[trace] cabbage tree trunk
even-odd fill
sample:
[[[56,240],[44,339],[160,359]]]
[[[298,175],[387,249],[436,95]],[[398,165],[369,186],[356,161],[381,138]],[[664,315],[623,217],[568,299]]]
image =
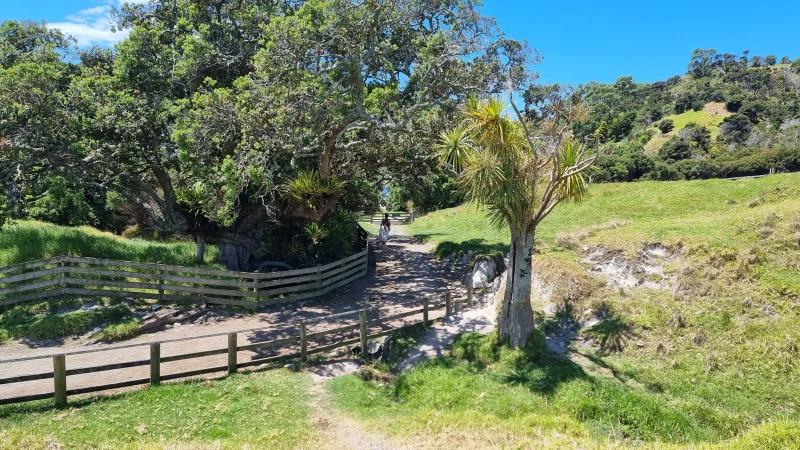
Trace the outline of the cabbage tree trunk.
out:
[[[507,275],[506,289],[499,319],[499,334],[501,339],[507,340],[513,348],[520,348],[525,346],[535,326],[531,302],[531,276],[535,229],[531,228],[524,230],[512,230],[512,238]]]

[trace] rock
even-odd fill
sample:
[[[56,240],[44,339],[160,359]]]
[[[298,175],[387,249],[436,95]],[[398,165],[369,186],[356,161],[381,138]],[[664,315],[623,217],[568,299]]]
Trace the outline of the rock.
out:
[[[490,283],[496,279],[498,275],[497,265],[493,261],[481,260],[476,262],[476,263],[469,281],[474,289],[482,289],[488,287]]]
[[[368,344],[367,353],[370,358],[378,360],[382,362],[388,362],[391,352],[391,337],[387,336],[378,341],[370,341]]]
[[[349,347],[349,352],[352,354],[360,354],[361,352],[361,346],[359,345],[354,345]]]
[[[151,306],[151,310],[153,311],[157,311],[161,309],[162,307],[162,306],[158,304],[155,304]]]
[[[173,328],[173,325],[172,324],[168,324],[164,326],[164,329],[169,329]]]
[[[284,365],[285,370],[286,369],[295,372],[299,371],[299,369],[298,365],[291,363],[289,364]]]
[[[183,325],[179,322],[175,323],[173,326],[175,327],[173,328],[177,328]]]

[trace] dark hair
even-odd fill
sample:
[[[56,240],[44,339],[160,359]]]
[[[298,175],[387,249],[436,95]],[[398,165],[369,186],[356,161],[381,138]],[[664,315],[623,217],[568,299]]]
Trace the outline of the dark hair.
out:
[[[381,226],[385,225],[389,227],[391,227],[391,224],[389,220],[388,213],[386,213],[381,223]]]
[[[389,216],[388,213],[385,213],[384,219],[387,220],[389,220]]]

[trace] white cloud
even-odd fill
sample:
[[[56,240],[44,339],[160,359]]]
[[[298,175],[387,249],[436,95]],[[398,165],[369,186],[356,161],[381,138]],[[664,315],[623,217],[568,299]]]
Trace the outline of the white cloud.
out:
[[[101,46],[111,46],[125,39],[129,35],[129,30],[120,30],[112,31],[111,16],[112,6],[121,6],[126,3],[135,4],[146,4],[150,0],[105,0],[105,4],[81,10],[74,14],[67,15],[64,22],[55,22],[47,25],[51,28],[57,29],[76,38],[80,47]]]

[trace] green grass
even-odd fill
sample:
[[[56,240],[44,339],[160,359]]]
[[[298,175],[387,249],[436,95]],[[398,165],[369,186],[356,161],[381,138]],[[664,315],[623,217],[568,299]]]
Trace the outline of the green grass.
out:
[[[128,320],[120,323],[107,325],[99,332],[92,336],[93,338],[105,342],[110,342],[129,339],[138,335],[138,328],[140,324],[140,319],[136,318],[132,318]]]
[[[661,447],[710,446],[710,442],[726,442],[718,448],[737,446],[744,448],[784,448],[800,439],[793,433],[800,429],[800,422],[781,420],[759,426],[752,431],[737,435],[738,429],[725,421],[728,417],[711,408],[699,408],[695,404],[677,399],[667,393],[653,392],[608,377],[591,375],[569,360],[546,356],[527,359],[518,351],[487,351],[486,338],[471,334],[461,336],[454,345],[454,354],[461,358],[445,358],[428,362],[398,377],[390,384],[366,382],[355,376],[340,377],[331,381],[328,386],[337,404],[371,428],[387,431],[382,425],[391,420],[390,433],[428,443],[429,448],[442,443],[437,440],[448,439],[471,443],[473,447],[523,447],[532,441],[544,448],[615,446],[621,444],[635,444],[639,447]]]
[[[0,407],[0,449],[86,448],[111,449],[175,448],[182,449],[213,448],[315,448],[317,437],[311,427],[307,390],[311,381],[309,377],[278,370],[265,373],[232,376],[221,380],[171,384],[113,396],[70,401],[70,406],[63,410],[53,409],[50,401]]]
[[[127,307],[120,305],[89,310],[80,310],[68,312],[56,312],[62,308],[77,308],[82,302],[74,298],[62,301],[33,303],[14,306],[0,313],[0,344],[9,339],[23,338],[34,339],[61,339],[87,332],[92,328],[100,324],[111,323],[108,327],[118,334],[126,327],[113,325],[125,320],[129,323],[130,311]]]
[[[646,147],[646,151],[651,152],[657,152],[669,138],[677,134],[690,123],[695,123],[708,129],[711,133],[711,139],[715,140],[719,133],[719,127],[725,117],[731,115],[726,111],[720,111],[716,115],[710,112],[709,106],[715,105],[717,110],[725,108],[720,104],[706,104],[706,109],[699,111],[690,110],[683,113],[664,117],[664,119],[672,119],[675,128],[669,133],[662,134],[655,124],[651,129],[656,133]]]
[[[780,444],[764,444],[764,448],[793,447],[780,439],[799,427],[800,414],[800,330],[795,326],[800,320],[800,217],[800,175],[777,175],[758,179],[592,185],[590,198],[583,203],[562,205],[541,224],[537,232],[537,253],[534,258],[538,275],[557,288],[551,301],[568,303],[575,318],[603,303],[614,312],[613,317],[583,332],[583,337],[593,337],[597,349],[587,353],[590,376],[564,384],[547,405],[559,404],[568,410],[568,416],[590,430],[594,438],[628,436],[649,441],[716,443],[728,439],[727,445],[758,448],[774,437]],[[673,287],[663,290],[605,288],[582,264],[582,247],[598,245],[621,252],[634,261],[647,243],[662,243],[672,250],[676,258],[665,263],[668,277],[674,278]],[[419,217],[409,232],[435,242],[438,255],[504,249],[509,244],[508,232],[492,228],[481,209],[464,206]],[[671,425],[665,430],[643,429],[633,421],[632,429],[610,427],[610,423],[624,415],[620,405],[649,404],[652,412],[630,412],[635,417]],[[533,305],[541,311],[542,302],[536,298]],[[682,317],[683,326],[676,326],[675,317]],[[668,436],[667,429],[680,431],[673,437]],[[596,374],[606,374],[606,380],[599,380]],[[566,248],[562,242],[577,242]]]
[[[0,266],[8,265],[64,255],[91,257],[140,262],[162,262],[166,264],[197,266],[195,259],[196,245],[191,241],[164,243],[147,241],[142,239],[127,239],[86,226],[80,227],[67,227],[32,221],[19,221],[14,224],[0,228]],[[206,244],[205,265],[214,265],[218,257],[218,247]]]
[[[587,242],[602,242],[614,247],[633,248],[644,242],[674,243],[678,241],[705,243],[713,247],[739,249],[758,243],[758,238],[752,225],[774,211],[788,217],[800,212],[800,176],[792,174],[736,181],[717,180],[667,182],[646,182],[611,184],[598,184],[591,186],[589,199],[579,204],[565,204],[558,207],[537,229],[537,246],[553,247],[556,232],[573,232],[614,221],[627,222],[620,227],[599,232]],[[439,245],[474,249],[482,247],[496,248],[507,247],[511,240],[507,228],[499,229],[491,226],[483,210],[470,205],[464,205],[459,207],[435,212],[419,218],[406,228],[409,233]],[[748,203],[762,198],[763,203],[751,208]]]

